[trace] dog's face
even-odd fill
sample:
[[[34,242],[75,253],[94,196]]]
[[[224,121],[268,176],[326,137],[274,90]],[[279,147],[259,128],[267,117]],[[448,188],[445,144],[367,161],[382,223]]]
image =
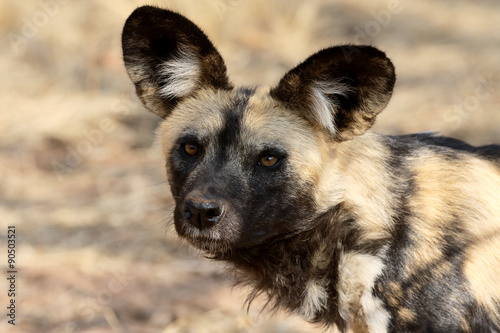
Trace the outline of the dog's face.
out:
[[[213,254],[222,253],[237,248],[252,247],[275,238],[284,238],[312,227],[315,218],[325,211],[325,196],[332,196],[332,188],[325,189],[325,168],[330,160],[335,159],[335,146],[362,134],[372,125],[376,116],[389,101],[395,79],[393,66],[382,52],[368,46],[348,46],[334,47],[320,51],[286,74],[275,88],[234,88],[229,82],[222,58],[202,31],[186,18],[167,10],[146,6],[138,9],[127,19],[122,36],[125,65],[140,98],[147,108],[165,119],[160,131],[169,180],[176,205],[174,219],[177,232],[195,246]]]
[[[174,218],[177,232],[196,246],[211,251],[221,251],[237,247],[249,247],[273,237],[279,237],[305,229],[318,211],[315,198],[315,182],[322,167],[322,157],[328,150],[322,135],[303,119],[288,112],[264,90],[246,89],[235,89],[228,91],[200,91],[196,97],[187,100],[177,107],[163,124],[161,130],[169,180],[176,203]]]

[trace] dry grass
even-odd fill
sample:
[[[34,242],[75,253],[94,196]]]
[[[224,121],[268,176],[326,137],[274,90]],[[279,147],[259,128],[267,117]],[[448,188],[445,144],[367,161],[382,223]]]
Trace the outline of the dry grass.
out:
[[[0,194],[1,248],[6,249],[6,225],[15,225],[18,232],[18,311],[15,329],[1,319],[0,331],[29,332],[319,332],[323,330],[290,316],[260,314],[256,304],[248,315],[242,306],[244,291],[230,288],[231,283],[221,269],[180,243],[167,225],[170,219],[171,199],[163,175],[158,148],[152,143],[158,119],[144,111],[133,94],[132,87],[123,69],[120,47],[120,32],[127,15],[142,2],[121,0],[27,1],[5,0],[0,3],[0,69],[1,73],[0,118]],[[349,1],[273,1],[255,0],[161,1],[157,4],[175,9],[193,19],[207,32],[226,59],[231,77],[238,84],[275,84],[286,70],[320,48],[333,44],[359,42],[372,43],[385,50],[395,63],[399,76],[392,102],[374,127],[379,132],[396,134],[427,130],[438,130],[476,144],[500,143],[500,69],[498,60],[500,56],[500,3],[496,1],[400,1],[397,13],[377,19],[373,13],[380,13],[397,1],[375,0],[356,3]],[[2,277],[0,285],[1,300],[6,301],[6,280]],[[6,253],[2,250],[2,267],[6,268]]]

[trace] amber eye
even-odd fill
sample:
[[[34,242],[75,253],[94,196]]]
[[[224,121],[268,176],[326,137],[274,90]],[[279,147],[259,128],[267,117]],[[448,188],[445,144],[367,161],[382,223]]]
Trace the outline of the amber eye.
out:
[[[184,149],[185,153],[191,156],[193,156],[197,154],[198,152],[198,146],[194,144],[190,143],[186,143],[185,145],[184,143]]]
[[[277,157],[273,156],[264,156],[260,158],[259,164],[265,167],[270,167],[274,166],[278,163],[279,159]]]

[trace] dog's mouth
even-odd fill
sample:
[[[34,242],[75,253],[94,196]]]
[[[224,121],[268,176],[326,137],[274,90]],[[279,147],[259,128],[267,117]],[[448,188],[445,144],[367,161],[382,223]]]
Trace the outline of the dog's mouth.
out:
[[[204,197],[194,191],[176,203],[174,214],[175,229],[180,237],[185,239],[193,246],[211,255],[223,254],[241,249],[255,247],[280,234],[285,235],[289,233],[287,229],[273,229],[272,224],[260,215],[252,214],[238,205],[231,204],[231,202],[222,198]]]
[[[213,230],[201,230],[197,228],[186,225],[186,222],[181,222],[184,226],[184,228],[177,228],[177,233],[183,238],[187,240],[189,244],[209,254],[215,254],[228,252],[235,245],[222,232],[214,228]]]

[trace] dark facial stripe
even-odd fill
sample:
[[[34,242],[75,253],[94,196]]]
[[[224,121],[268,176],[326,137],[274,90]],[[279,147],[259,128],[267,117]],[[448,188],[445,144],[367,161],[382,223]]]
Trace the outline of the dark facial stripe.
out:
[[[220,132],[217,138],[217,144],[223,157],[226,151],[225,149],[236,142],[241,130],[241,122],[243,115],[243,113],[246,108],[248,104],[249,99],[255,92],[255,88],[241,88],[236,91],[234,103],[230,109],[225,112],[224,121],[224,127]]]

